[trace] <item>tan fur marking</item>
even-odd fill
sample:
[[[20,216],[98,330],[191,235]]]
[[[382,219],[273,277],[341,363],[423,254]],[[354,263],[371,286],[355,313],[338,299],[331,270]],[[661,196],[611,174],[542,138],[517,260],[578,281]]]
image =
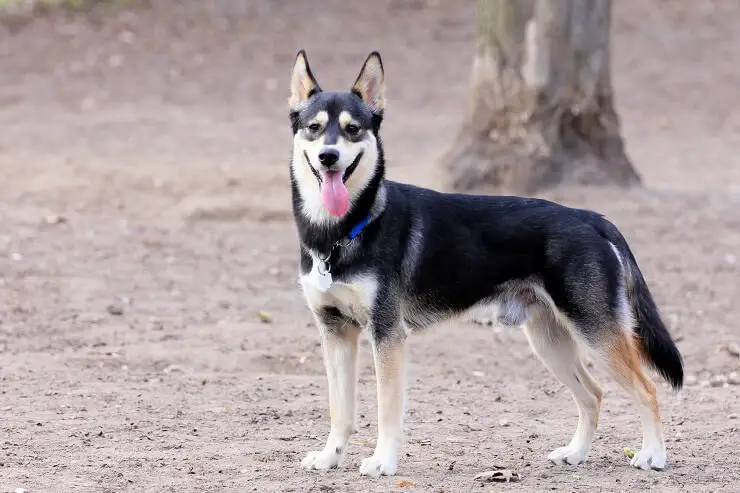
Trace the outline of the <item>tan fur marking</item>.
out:
[[[323,126],[328,122],[329,118],[328,113],[325,111],[319,111],[315,116],[308,124],[317,123]]]
[[[375,476],[383,474],[395,474],[397,466],[398,457],[403,438],[403,418],[405,403],[406,357],[404,344],[402,339],[383,342],[382,346],[374,346],[374,351],[377,385],[378,407],[378,439],[373,456],[363,460],[360,470],[361,474]]]
[[[618,332],[608,346],[609,356],[609,362],[615,376],[624,387],[633,393],[638,400],[649,409],[656,426],[661,427],[661,421],[656,394],[656,386],[650,377],[643,371],[640,361],[640,356],[635,339]]]
[[[345,111],[342,111],[338,117],[338,122],[339,120],[340,125],[343,129],[347,127],[350,123],[353,123],[358,124],[353,119],[349,112]]]
[[[378,349],[376,357],[378,386],[379,408],[379,419],[387,425],[396,426],[403,409],[403,393],[405,365],[405,351],[402,343],[392,342]]]

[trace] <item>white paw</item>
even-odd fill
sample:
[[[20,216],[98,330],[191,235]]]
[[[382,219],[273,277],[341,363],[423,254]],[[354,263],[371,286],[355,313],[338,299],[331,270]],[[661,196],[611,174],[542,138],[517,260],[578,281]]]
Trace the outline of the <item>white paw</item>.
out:
[[[645,470],[663,470],[665,467],[667,459],[665,449],[661,447],[657,447],[653,448],[645,448],[641,450],[632,458],[630,463],[633,467]]]
[[[553,451],[548,455],[548,459],[555,464],[560,465],[577,465],[585,462],[588,452],[588,448],[570,444],[570,445],[559,448]]]
[[[369,476],[375,478],[377,478],[382,475],[390,476],[395,475],[397,468],[396,460],[392,460],[374,455],[371,457],[364,459],[360,468],[360,474],[364,476]]]
[[[335,468],[338,466],[341,459],[341,454],[337,453],[335,449],[326,450],[326,449],[321,451],[313,451],[308,453],[301,463],[301,468],[309,470],[326,470]]]

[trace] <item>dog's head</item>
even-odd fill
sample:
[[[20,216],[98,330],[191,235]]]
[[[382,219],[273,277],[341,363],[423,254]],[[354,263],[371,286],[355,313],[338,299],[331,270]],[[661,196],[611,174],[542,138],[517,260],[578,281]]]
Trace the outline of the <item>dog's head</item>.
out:
[[[382,172],[382,154],[378,132],[382,120],[385,103],[384,72],[380,55],[376,52],[371,53],[366,60],[351,90],[344,92],[326,92],[322,90],[311,72],[305,52],[301,50],[297,55],[292,72],[289,104],[294,140],[292,175],[301,197],[303,213],[311,222],[324,223],[341,219],[378,174]]]

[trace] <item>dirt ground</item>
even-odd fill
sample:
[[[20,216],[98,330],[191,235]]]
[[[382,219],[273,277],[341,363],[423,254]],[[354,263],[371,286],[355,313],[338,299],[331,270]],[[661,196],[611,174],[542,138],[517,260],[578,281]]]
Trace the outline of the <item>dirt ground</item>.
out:
[[[452,142],[466,99],[472,53],[474,2],[408,0],[293,2],[285,0],[178,1],[175,7],[162,0],[149,7],[100,8],[89,14],[42,13],[9,17],[0,23],[0,476],[0,491],[54,492],[367,491],[684,491],[701,492],[740,491],[740,387],[722,383],[738,377],[740,358],[724,347],[740,340],[737,300],[740,296],[740,119],[735,103],[740,85],[740,5],[730,0],[697,2],[621,0],[615,3],[613,73],[628,150],[649,188],[642,190],[556,190],[544,196],[602,211],[626,233],[684,356],[689,377],[680,401],[659,384],[670,464],[664,472],[633,471],[621,450],[640,446],[639,420],[626,395],[597,370],[606,392],[599,430],[587,465],[560,468],[546,462],[548,451],[569,441],[577,414],[568,392],[533,357],[522,334],[474,324],[455,336],[449,329],[429,331],[412,339],[406,443],[397,478],[360,478],[360,460],[372,453],[376,432],[374,374],[365,348],[361,372],[360,433],[354,436],[343,467],[327,474],[302,471],[298,464],[305,453],[323,445],[329,423],[327,393],[317,334],[297,285],[297,240],[289,210],[288,163],[291,141],[286,108],[289,70],[296,50],[303,46],[323,87],[348,88],[368,51],[381,50],[387,71],[389,105],[384,130],[390,177],[441,188],[437,159]],[[478,485],[474,475],[499,464],[521,473],[521,483]],[[404,488],[393,484],[402,478],[416,483]]]

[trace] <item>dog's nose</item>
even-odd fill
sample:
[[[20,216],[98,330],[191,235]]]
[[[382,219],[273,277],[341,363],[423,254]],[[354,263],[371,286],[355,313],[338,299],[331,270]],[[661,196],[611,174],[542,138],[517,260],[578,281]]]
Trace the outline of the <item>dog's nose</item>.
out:
[[[318,155],[319,160],[321,164],[327,167],[330,167],[337,163],[339,159],[339,153],[336,149],[328,148],[323,148]]]

